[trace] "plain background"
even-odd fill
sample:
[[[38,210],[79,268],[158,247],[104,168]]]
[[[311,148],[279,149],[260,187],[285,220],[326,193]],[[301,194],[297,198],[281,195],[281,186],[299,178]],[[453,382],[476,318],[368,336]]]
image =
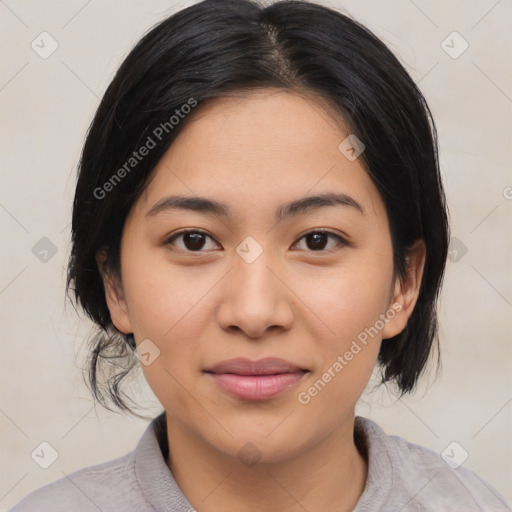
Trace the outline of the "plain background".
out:
[[[70,219],[76,168],[85,134],[104,90],[133,44],[153,25],[172,12],[194,2],[97,0],[25,1],[0,1],[2,56],[0,83],[2,187],[0,193],[1,254],[0,299],[2,325],[0,419],[2,463],[0,489],[0,510],[5,511],[26,494],[77,469],[116,458],[132,450],[148,423],[95,407],[81,375],[84,343],[91,324],[78,316],[64,295],[66,263],[70,245]],[[398,57],[425,94],[439,131],[442,172],[451,213],[452,245],[440,304],[442,372],[435,381],[433,372],[426,375],[416,393],[399,401],[385,387],[363,396],[356,412],[375,420],[388,434],[395,434],[441,453],[454,441],[469,455],[463,463],[512,500],[512,250],[511,114],[512,110],[511,36],[512,4],[511,0],[449,1],[417,0],[323,2],[345,10],[376,33]],[[49,469],[42,469],[30,456],[46,440],[59,455]],[[142,378],[133,385],[134,396],[148,400],[148,415],[155,414],[161,409]],[[47,31],[59,46],[52,55],[44,59],[31,47],[32,42],[51,50],[51,40],[39,34]]]

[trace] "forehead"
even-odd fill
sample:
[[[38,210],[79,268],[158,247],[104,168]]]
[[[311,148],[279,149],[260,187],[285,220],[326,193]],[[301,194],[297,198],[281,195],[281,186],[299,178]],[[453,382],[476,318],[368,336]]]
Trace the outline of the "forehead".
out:
[[[272,207],[272,215],[276,206],[307,195],[335,192],[350,195],[368,211],[375,213],[377,208],[383,208],[378,192],[366,172],[360,159],[350,160],[339,148],[348,135],[341,119],[333,114],[325,104],[309,97],[283,91],[267,90],[236,95],[209,101],[192,114],[186,125],[157,165],[153,178],[142,197],[142,205],[146,210],[167,194],[176,194],[208,196],[233,206],[232,210],[241,214],[245,211],[259,211]]]

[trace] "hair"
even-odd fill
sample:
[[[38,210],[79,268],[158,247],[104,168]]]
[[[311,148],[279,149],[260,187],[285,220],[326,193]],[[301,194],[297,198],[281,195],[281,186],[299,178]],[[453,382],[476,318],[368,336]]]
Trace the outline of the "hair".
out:
[[[123,335],[113,326],[96,257],[101,249],[107,253],[106,273],[120,279],[120,243],[125,220],[132,206],[150,181],[154,167],[192,116],[210,100],[271,87],[321,99],[366,147],[359,159],[383,198],[389,220],[395,274],[403,278],[407,269],[407,253],[417,239],[425,241],[426,257],[418,299],[405,329],[393,338],[383,340],[378,357],[382,383],[394,382],[402,395],[412,391],[434,348],[440,361],[436,306],[445,268],[449,236],[448,213],[440,175],[435,122],[423,95],[394,54],[367,28],[340,12],[306,1],[284,0],[266,6],[251,0],[204,0],[171,15],[147,32],[124,60],[105,93],[90,126],[81,155],[72,216],[72,244],[67,277],[67,293],[74,290],[74,300],[97,325],[97,332],[92,339],[88,367],[89,384],[95,398],[108,410],[107,397],[120,409],[133,413],[119,384],[137,364],[133,335]],[[148,144],[148,137],[156,143],[144,158],[134,160],[133,152]]]

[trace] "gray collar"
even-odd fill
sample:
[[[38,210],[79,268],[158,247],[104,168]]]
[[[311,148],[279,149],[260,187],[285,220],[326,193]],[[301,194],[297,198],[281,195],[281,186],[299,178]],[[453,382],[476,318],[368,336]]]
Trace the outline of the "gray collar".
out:
[[[168,452],[168,447],[165,412],[151,421],[140,440],[135,450],[135,472],[145,499],[156,512],[193,512],[193,508],[181,491],[166,463]],[[368,474],[365,488],[353,512],[363,512],[371,510],[379,510],[380,506],[385,503],[392,488],[393,476],[392,470],[393,466],[386,448],[385,440],[387,436],[377,424],[364,417],[355,416],[354,438],[357,446],[368,461]]]

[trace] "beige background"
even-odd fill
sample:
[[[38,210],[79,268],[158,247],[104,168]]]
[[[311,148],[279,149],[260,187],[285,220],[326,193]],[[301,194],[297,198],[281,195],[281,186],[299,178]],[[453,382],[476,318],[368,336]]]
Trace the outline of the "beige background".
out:
[[[158,1],[4,1],[0,2],[2,55],[0,83],[2,188],[0,192],[1,258],[0,295],[1,321],[0,427],[2,460],[0,490],[0,511],[6,510],[30,491],[80,468],[112,459],[132,450],[147,423],[94,407],[79,368],[84,358],[81,348],[91,325],[78,317],[64,296],[65,268],[69,250],[69,223],[77,162],[84,136],[100,98],[123,57],[149,27],[188,2]],[[511,38],[512,1],[488,0],[459,2],[426,0],[364,1],[329,1],[328,5],[345,9],[381,37],[397,55],[425,93],[439,128],[442,170],[451,211],[454,238],[441,303],[443,372],[435,382],[431,374],[415,394],[399,401],[384,389],[363,396],[357,412],[378,422],[385,431],[441,452],[454,440],[470,455],[464,463],[512,500],[512,324],[511,235],[512,229],[511,120],[512,107]],[[51,444],[60,456],[47,470],[40,468],[30,456],[43,440]],[[56,51],[44,60],[30,45],[44,30],[59,43]],[[46,236],[58,251],[41,262],[32,250]],[[147,398],[155,414],[159,409],[142,378],[135,385],[140,400]],[[456,35],[441,43],[455,30],[470,46],[457,58],[452,57],[465,42]]]

